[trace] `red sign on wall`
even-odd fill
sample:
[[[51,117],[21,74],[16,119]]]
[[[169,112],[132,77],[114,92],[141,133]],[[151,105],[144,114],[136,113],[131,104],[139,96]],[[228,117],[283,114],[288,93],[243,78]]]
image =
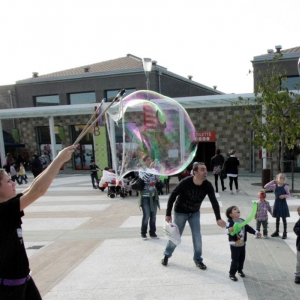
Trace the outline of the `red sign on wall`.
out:
[[[197,134],[198,142],[215,142],[216,140],[216,135],[215,131],[201,131],[197,132]]]

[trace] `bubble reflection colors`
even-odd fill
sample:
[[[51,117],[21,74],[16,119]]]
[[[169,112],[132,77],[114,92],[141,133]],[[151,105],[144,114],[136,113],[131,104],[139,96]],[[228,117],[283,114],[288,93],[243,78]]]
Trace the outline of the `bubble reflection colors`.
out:
[[[195,155],[197,148],[196,132],[194,127],[187,112],[177,101],[152,91],[137,91],[125,97],[122,101],[111,107],[108,111],[109,116],[115,121],[116,145],[116,156],[117,162],[122,159],[122,170],[119,175],[124,176],[130,172],[134,171],[138,171],[143,168],[150,173],[165,175],[173,175],[183,171],[191,162]],[[154,168],[147,168],[144,161],[142,159],[145,155],[149,155],[155,163]]]

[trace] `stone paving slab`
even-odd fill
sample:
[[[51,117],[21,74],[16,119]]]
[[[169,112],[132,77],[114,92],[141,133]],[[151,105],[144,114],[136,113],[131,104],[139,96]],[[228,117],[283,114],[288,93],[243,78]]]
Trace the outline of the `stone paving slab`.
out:
[[[166,241],[162,232],[166,205],[168,196],[161,196],[162,207],[157,216],[157,231],[162,239],[142,241],[140,237],[140,226],[142,214],[137,205],[137,196],[123,198],[119,197],[112,199],[105,193],[92,189],[89,174],[59,174],[46,195],[27,208],[23,220],[24,237],[34,279],[44,299],[153,299],[226,299],[230,298],[249,299],[300,299],[300,286],[293,283],[296,261],[295,236],[292,230],[293,222],[297,219],[296,210],[299,200],[294,197],[288,201],[292,217],[288,219],[288,237],[286,241],[280,238],[256,239],[250,234],[247,244],[247,254],[244,270],[247,276],[237,282],[230,281],[228,277],[230,258],[228,239],[223,230],[217,226],[209,200],[205,200],[201,209],[201,229],[203,236],[203,258],[208,267],[208,271],[202,271],[196,268],[192,260],[193,253],[190,229],[186,226],[181,244],[174,253],[167,268],[160,264]],[[257,193],[260,188],[251,184],[260,181],[260,176],[239,176],[240,193],[231,195],[227,190],[217,194],[223,218],[227,207],[237,205],[241,211],[241,216],[245,218],[250,215],[252,208],[252,201],[257,198]],[[269,217],[269,233],[273,232],[275,225]],[[300,190],[300,180],[296,177],[295,187]],[[171,190],[177,182],[176,178],[171,178]],[[275,194],[268,194],[268,200],[272,201]],[[19,192],[25,185],[16,187]],[[255,221],[251,221],[251,225],[255,228]],[[208,179],[213,182],[211,174]]]

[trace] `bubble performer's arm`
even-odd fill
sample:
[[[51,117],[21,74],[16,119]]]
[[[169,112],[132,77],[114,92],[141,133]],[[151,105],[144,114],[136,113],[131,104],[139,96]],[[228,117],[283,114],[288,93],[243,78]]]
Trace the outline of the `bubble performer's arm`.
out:
[[[240,231],[241,231],[242,227],[243,227],[251,221],[254,217],[257,211],[257,202],[253,202],[252,212],[250,216],[244,221],[241,223],[235,223],[233,227],[233,231],[229,233],[231,234],[229,235],[234,235]]]

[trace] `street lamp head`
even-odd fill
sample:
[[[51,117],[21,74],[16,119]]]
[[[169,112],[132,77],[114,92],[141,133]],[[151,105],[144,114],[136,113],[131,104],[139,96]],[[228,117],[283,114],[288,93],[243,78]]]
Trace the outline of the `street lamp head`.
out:
[[[149,58],[143,58],[143,67],[146,74],[149,74],[147,73],[151,72],[152,66],[152,60]]]

